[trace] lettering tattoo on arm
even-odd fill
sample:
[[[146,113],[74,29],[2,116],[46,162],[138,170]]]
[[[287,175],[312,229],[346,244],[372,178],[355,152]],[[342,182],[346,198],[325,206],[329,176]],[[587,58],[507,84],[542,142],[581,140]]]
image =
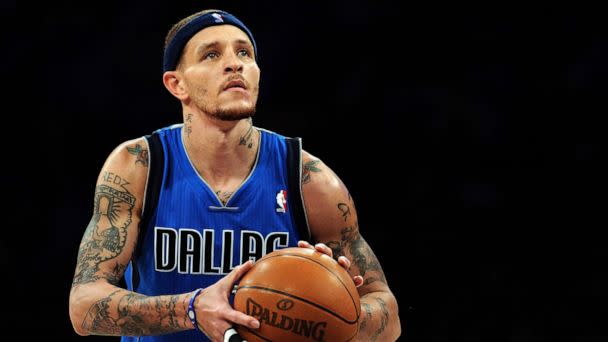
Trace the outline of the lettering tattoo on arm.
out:
[[[147,168],[148,164],[148,150],[144,148],[139,144],[135,144],[137,145],[135,147],[131,147],[127,146],[127,151],[131,154],[136,155],[137,157],[135,164],[140,163]]]
[[[304,163],[303,168],[302,180],[302,184],[306,184],[310,182],[311,178],[311,172],[321,172],[321,169],[317,166],[320,162],[320,160],[311,160],[309,161]]]
[[[79,250],[76,270],[72,286],[93,282],[104,277],[113,282],[121,276],[126,266],[118,263],[114,266],[112,274],[100,274],[100,263],[116,258],[123,251],[127,238],[127,229],[132,220],[132,212],[135,202],[135,197],[126,190],[119,190],[104,184],[97,186],[95,195],[93,216],[84,234]]]
[[[126,191],[126,186],[130,184],[130,183],[123,178],[116,174],[111,172],[106,171],[105,173],[104,171],[102,178],[105,182],[117,185],[125,189]]]

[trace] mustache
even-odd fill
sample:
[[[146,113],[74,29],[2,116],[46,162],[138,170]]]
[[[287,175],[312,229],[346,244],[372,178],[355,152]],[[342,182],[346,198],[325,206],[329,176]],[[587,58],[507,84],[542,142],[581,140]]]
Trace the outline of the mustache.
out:
[[[229,76],[224,82],[223,82],[221,87],[220,92],[226,89],[230,82],[237,81],[239,81],[243,83],[246,89],[249,89],[250,87],[248,83],[244,77],[238,74],[237,74]]]

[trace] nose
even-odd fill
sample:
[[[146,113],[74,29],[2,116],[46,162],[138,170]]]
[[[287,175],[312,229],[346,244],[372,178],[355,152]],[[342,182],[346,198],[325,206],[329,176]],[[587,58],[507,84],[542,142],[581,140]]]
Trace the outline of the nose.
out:
[[[236,72],[241,73],[243,70],[243,62],[234,54],[229,54],[227,57],[226,63],[224,68],[224,72],[227,73],[234,73]]]

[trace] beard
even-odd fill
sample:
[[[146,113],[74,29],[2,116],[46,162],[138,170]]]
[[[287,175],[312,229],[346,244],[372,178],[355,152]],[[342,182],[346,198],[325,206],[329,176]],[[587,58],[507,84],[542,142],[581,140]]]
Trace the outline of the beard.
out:
[[[205,101],[206,89],[196,89],[196,90],[191,96],[194,105],[199,108],[199,109],[213,118],[223,121],[236,121],[252,117],[256,114],[256,101],[249,105],[242,104],[216,105],[210,105]]]
[[[212,117],[222,121],[236,121],[252,117],[255,115],[256,109],[255,104],[250,106],[232,106],[227,108],[225,107],[220,107],[212,109],[203,107],[202,108],[204,112],[209,114]]]

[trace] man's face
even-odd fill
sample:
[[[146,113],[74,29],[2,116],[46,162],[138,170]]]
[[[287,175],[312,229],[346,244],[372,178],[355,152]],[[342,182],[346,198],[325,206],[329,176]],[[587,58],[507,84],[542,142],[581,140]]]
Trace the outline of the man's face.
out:
[[[195,34],[185,46],[180,68],[178,69],[182,72],[189,96],[194,105],[206,113],[221,120],[240,120],[254,115],[259,89],[260,70],[255,60],[253,46],[247,35],[238,28],[230,25],[221,25],[208,27]]]

